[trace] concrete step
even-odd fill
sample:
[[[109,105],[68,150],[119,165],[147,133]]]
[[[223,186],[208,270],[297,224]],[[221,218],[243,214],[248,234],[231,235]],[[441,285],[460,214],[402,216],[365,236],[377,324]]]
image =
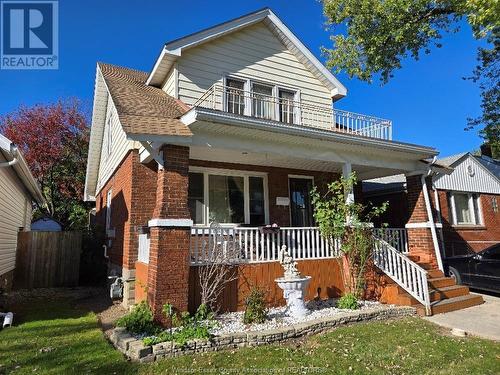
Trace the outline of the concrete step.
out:
[[[434,278],[428,279],[428,282],[430,289],[439,289],[445,287],[456,285],[455,281],[453,278],[447,277],[441,277],[439,278]]]
[[[478,305],[484,303],[482,296],[473,294],[469,294],[465,295],[438,301],[431,304],[431,310],[433,315],[443,313],[454,311]],[[416,308],[419,315],[425,315],[425,310],[424,306],[420,305]]]

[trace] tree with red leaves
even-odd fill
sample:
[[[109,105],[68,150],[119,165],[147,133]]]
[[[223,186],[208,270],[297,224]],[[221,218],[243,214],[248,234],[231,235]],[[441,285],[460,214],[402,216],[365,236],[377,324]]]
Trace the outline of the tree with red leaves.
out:
[[[89,134],[88,117],[78,100],[60,101],[54,104],[42,105],[36,105],[32,107],[23,106],[11,113],[0,117],[0,131],[19,147],[35,178],[39,183],[47,203],[45,207],[37,207],[34,214],[37,217],[48,215],[62,223],[65,229],[79,229],[85,227],[87,220],[88,207],[82,200],[84,187]]]

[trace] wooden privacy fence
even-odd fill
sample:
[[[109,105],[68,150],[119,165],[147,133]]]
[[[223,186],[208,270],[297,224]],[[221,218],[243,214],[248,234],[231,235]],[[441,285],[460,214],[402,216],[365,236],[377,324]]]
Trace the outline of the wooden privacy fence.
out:
[[[19,232],[18,240],[14,287],[18,289],[27,289],[47,287],[63,287],[74,286],[78,285],[79,275],[80,258],[82,243],[82,233],[77,231],[71,232],[34,232]]]

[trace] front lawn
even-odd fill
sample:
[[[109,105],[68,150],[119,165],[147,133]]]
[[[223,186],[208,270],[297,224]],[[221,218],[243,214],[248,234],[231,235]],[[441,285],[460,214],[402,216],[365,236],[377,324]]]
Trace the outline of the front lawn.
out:
[[[104,374],[142,374],[163,373],[167,374],[188,373],[183,369],[191,369],[196,374],[196,369],[219,368],[219,372],[209,373],[267,373],[256,369],[291,367],[295,370],[274,373],[318,373],[330,374],[341,373],[364,374],[496,374],[500,373],[500,344],[474,338],[458,338],[446,336],[435,326],[418,318],[409,318],[386,322],[375,322],[340,328],[329,333],[282,345],[273,345],[192,356],[185,356],[150,364],[137,364],[128,362],[108,344],[98,326],[96,314],[75,308],[67,302],[57,301],[38,301],[23,307],[15,316],[18,326],[0,331],[0,374],[85,374],[89,373]],[[236,372],[226,371],[222,369],[241,369]],[[309,372],[304,368],[312,368]]]

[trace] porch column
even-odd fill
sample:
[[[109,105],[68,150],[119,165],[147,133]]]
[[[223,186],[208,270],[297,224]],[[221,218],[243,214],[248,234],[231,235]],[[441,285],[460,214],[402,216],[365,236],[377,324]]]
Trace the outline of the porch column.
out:
[[[437,241],[434,241],[432,230],[434,223],[432,204],[429,197],[430,176],[426,185],[427,191],[424,191],[424,187],[422,183],[422,174],[406,175],[407,187],[407,195],[409,211],[410,216],[406,227],[408,234],[408,244],[410,256],[412,255],[420,257],[419,263],[427,263],[434,269],[441,268],[441,259],[438,259],[439,249]],[[430,214],[427,206],[430,206]]]
[[[342,174],[345,179],[349,179],[352,172],[352,166],[350,162],[347,162],[343,164],[342,169]],[[350,191],[346,193],[346,204],[350,204],[354,203],[355,200],[354,195],[354,189],[351,189]]]
[[[150,232],[150,252],[148,278],[148,301],[154,313],[154,319],[165,324],[165,316],[161,308],[166,302],[171,303],[178,311],[188,311],[189,250],[190,232],[192,224],[188,207],[188,185],[189,147],[170,145],[164,145],[161,149],[163,156],[163,166],[158,167],[156,204],[152,218],[149,222]]]

